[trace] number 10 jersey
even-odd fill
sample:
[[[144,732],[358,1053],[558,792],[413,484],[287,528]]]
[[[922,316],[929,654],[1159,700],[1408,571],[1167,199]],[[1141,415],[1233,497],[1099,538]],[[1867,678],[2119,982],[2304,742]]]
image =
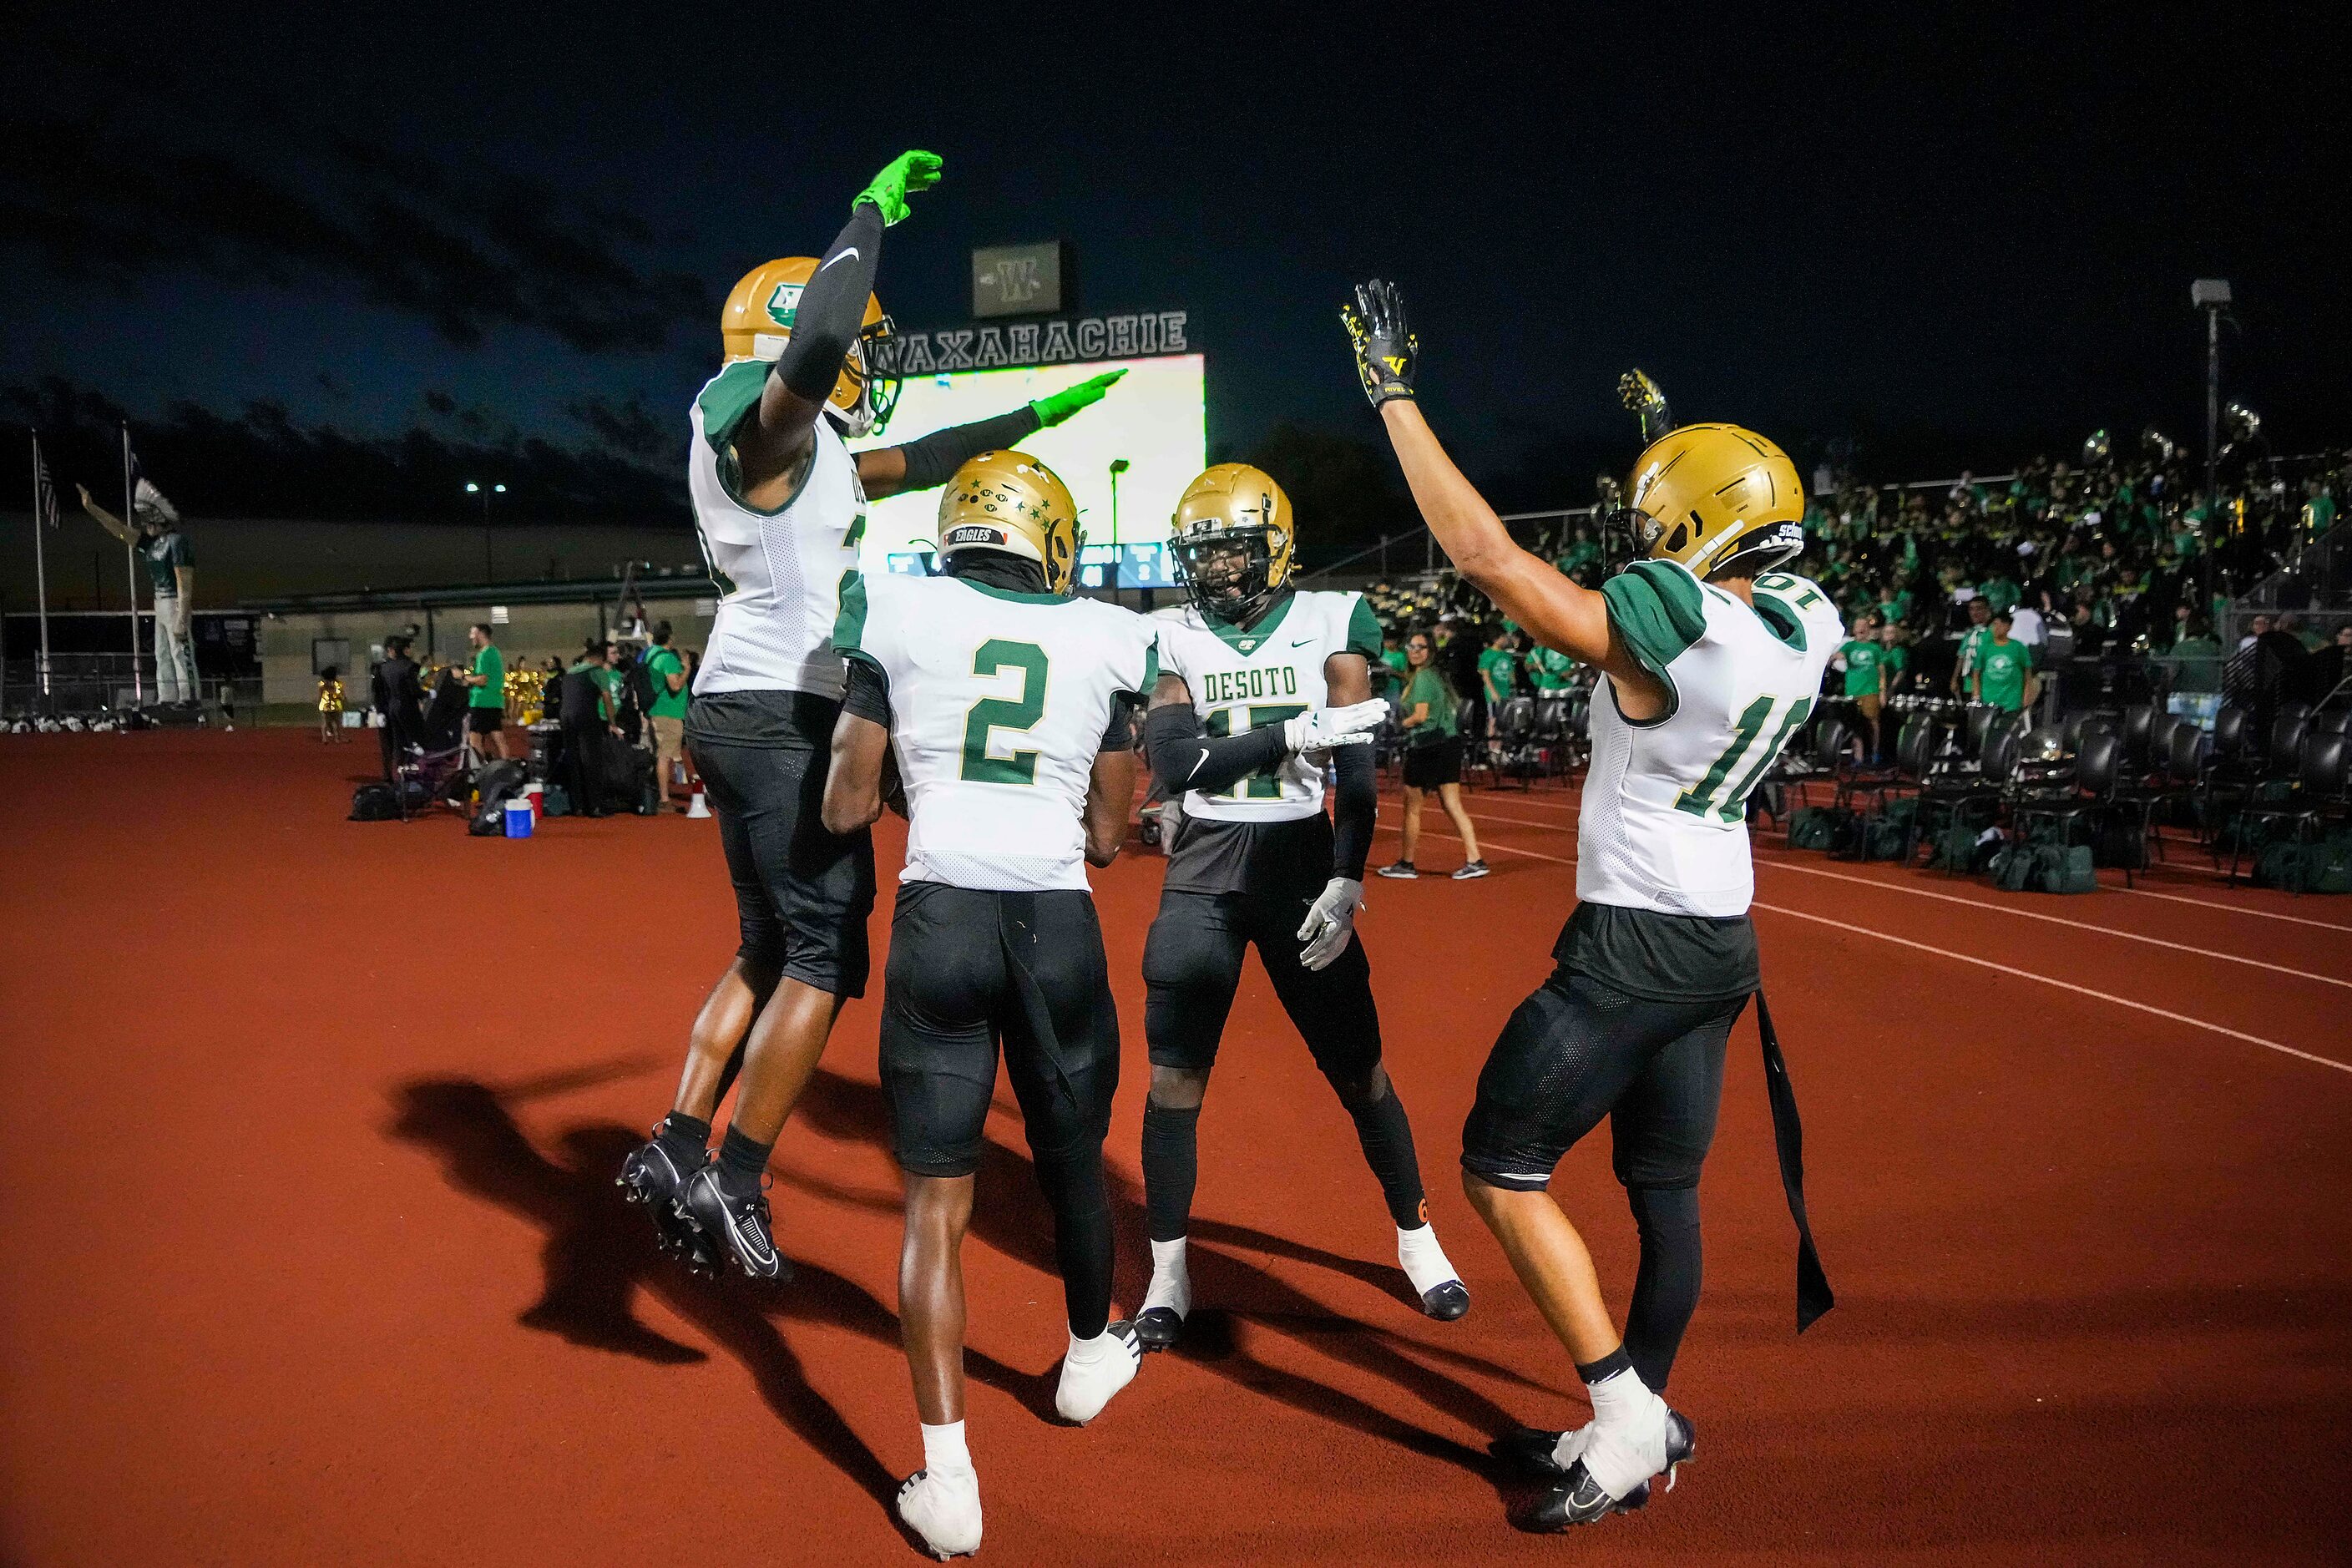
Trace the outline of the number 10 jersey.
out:
[[[844,579],[834,643],[844,656],[868,663],[886,678],[892,712],[891,742],[907,798],[910,831],[902,879],[982,890],[1087,889],[1082,816],[1094,764],[1119,702],[1142,702],[1157,679],[1157,630],[1147,618],[1107,603],[1010,591],[960,577],[860,576]]]
[[[1621,715],[1612,680],[1591,704],[1592,760],[1581,796],[1577,889],[1580,900],[1675,914],[1732,917],[1747,913],[1753,894],[1753,868],[1745,819],[1746,800],[1816,704],[1826,663],[1843,639],[1843,619],[1824,591],[1805,579],[1777,572],[1756,579],[1753,608],[1727,591],[1701,582],[1676,562],[1640,561],[1602,585],[1612,626],[1628,648],[1668,689],[1668,710],[1661,719],[1635,723]]]

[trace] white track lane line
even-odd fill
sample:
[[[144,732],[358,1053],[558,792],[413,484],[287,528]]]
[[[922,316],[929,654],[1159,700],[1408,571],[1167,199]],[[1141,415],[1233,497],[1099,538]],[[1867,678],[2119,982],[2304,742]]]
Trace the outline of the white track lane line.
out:
[[[2254,1035],[2047,975],[1820,916],[1759,900],[1751,907],[1828,926],[1854,934],[1895,943],[1957,962],[2043,984],[2197,1028],[2255,1045],[2273,1051],[2352,1075],[2352,1064],[2313,1054]],[[1574,866],[1576,859],[1494,843],[1492,849],[1564,866]],[[1453,839],[1456,837],[1423,828],[1423,836]]]
[[[2005,913],[2253,967],[2350,990],[2352,980],[2294,968],[2289,966],[2018,907],[1852,875],[1759,856],[1753,860],[1758,867],[1839,880],[1883,890]],[[1526,819],[1473,815],[1473,822],[1505,823],[1564,833],[1565,826]]]
[[[2210,910],[2267,919],[2352,935],[2352,926],[2191,897],[2129,887],[2105,886],[2102,889],[2167,900]],[[1491,800],[1514,806],[1528,805],[1577,815],[1579,805],[1560,800],[1510,795],[1504,792],[1490,791],[1481,796],[1464,795],[1465,809],[1468,809],[1474,800]],[[1522,825],[1550,828],[1556,825],[1543,822],[1527,822]],[[1785,837],[1785,832],[1777,832],[1764,836]],[[1496,818],[1498,822],[1514,820],[1509,818]]]
[[[2187,904],[2208,910],[2258,917],[2340,932],[2352,933],[2352,926],[2344,925],[2179,895],[2164,893],[2127,887],[2110,890]]]

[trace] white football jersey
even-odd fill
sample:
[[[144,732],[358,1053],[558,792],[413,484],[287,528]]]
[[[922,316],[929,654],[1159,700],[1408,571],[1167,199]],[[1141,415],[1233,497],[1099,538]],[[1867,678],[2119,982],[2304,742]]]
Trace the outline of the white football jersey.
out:
[[[1220,738],[1274,724],[1328,704],[1324,662],[1334,653],[1353,652],[1377,662],[1381,647],[1380,626],[1360,593],[1302,591],[1290,594],[1254,626],[1243,630],[1204,618],[1191,605],[1158,611],[1160,670],[1183,678],[1206,734]],[[1274,768],[1216,794],[1188,791],[1181,805],[1184,815],[1214,820],[1267,822],[1300,819],[1323,811],[1323,770],[1294,753]]]
[[[772,366],[751,360],[728,365],[703,388],[690,412],[689,492],[706,561],[723,594],[693,687],[698,694],[740,690],[795,690],[837,699],[842,692],[842,665],[830,642],[843,576],[856,566],[866,506],[853,458],[828,417],[820,414],[814,426],[814,451],[802,489],[772,514],[746,505],[734,493],[732,433],[756,405]]]
[[[1753,869],[1745,820],[1746,799],[1815,705],[1824,668],[1843,639],[1843,619],[1827,594],[1805,579],[1777,572],[1756,579],[1753,609],[1727,591],[1701,582],[1676,562],[1641,561],[1603,585],[1612,623],[1630,648],[1669,689],[1670,711],[1663,719],[1637,724],[1622,718],[1607,679],[1591,708],[1591,763],[1582,795],[1579,831],[1578,896],[1585,900],[1676,914],[1724,917],[1746,913],[1753,898]]]
[[[902,880],[926,880],[981,890],[1087,889],[1082,816],[1094,764],[1118,701],[1140,702],[1157,678],[1157,626],[1139,615],[1103,602],[1012,592],[954,576],[906,576],[850,577],[833,638],[845,656],[870,662],[886,676],[892,711],[892,744],[907,798],[910,828]]]

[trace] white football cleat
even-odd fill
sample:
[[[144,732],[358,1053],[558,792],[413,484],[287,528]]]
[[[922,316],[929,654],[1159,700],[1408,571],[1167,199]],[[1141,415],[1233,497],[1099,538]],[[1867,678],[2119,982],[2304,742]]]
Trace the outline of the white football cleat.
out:
[[[1097,1415],[1114,1395],[1134,1380],[1141,1361],[1142,1346],[1133,1323],[1122,1321],[1109,1324],[1101,1339],[1112,1342],[1100,1352],[1082,1361],[1066,1354],[1056,1394],[1056,1411],[1066,1419],[1083,1426]]]
[[[926,1470],[912,1474],[900,1487],[896,1505],[900,1518],[940,1561],[977,1552],[982,1540],[982,1515],[975,1470]]]

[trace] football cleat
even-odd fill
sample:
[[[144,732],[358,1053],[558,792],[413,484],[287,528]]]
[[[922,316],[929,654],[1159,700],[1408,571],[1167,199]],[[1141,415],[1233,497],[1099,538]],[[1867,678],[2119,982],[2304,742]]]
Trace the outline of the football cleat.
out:
[[[709,1240],[683,1214],[678,1205],[691,1173],[681,1171],[667,1150],[656,1140],[647,1142],[627,1154],[615,1182],[629,1203],[646,1205],[653,1217],[659,1248],[698,1272],[710,1272],[718,1257]]]
[[[982,1540],[982,1516],[975,1470],[955,1471],[919,1470],[903,1482],[896,1498],[898,1515],[940,1561],[977,1552]]]
[[[1679,1465],[1690,1461],[1695,1454],[1695,1430],[1685,1417],[1669,1408],[1664,1416],[1664,1461],[1650,1479],[1638,1482],[1621,1496],[1613,1496],[1592,1478],[1581,1451],[1568,1466],[1559,1481],[1540,1498],[1526,1518],[1528,1529],[1558,1531],[1572,1525],[1595,1523],[1615,1512],[1631,1512],[1646,1505],[1652,1496],[1652,1482],[1659,1473],[1666,1477],[1666,1490],[1674,1488]]]
[[[1454,1321],[1465,1315],[1470,1309],[1471,1300],[1465,1286],[1457,1279],[1447,1281],[1422,1293],[1422,1309],[1428,1317],[1443,1321]]]
[[[1084,1363],[1065,1357],[1055,1399],[1056,1411],[1066,1419],[1083,1426],[1097,1415],[1114,1395],[1136,1378],[1143,1350],[1136,1325],[1126,1321],[1108,1324],[1106,1332],[1118,1342],[1112,1352]]]
[[[1166,1351],[1173,1348],[1181,1339],[1185,1320],[1182,1314],[1169,1307],[1149,1307],[1139,1313],[1132,1325],[1142,1348],[1147,1351]]]
[[[740,1195],[730,1193],[722,1182],[715,1161],[689,1176],[677,1209],[686,1219],[750,1279],[789,1282],[793,1271],[792,1263],[781,1254],[772,1238],[769,1205],[763,1191]]]

